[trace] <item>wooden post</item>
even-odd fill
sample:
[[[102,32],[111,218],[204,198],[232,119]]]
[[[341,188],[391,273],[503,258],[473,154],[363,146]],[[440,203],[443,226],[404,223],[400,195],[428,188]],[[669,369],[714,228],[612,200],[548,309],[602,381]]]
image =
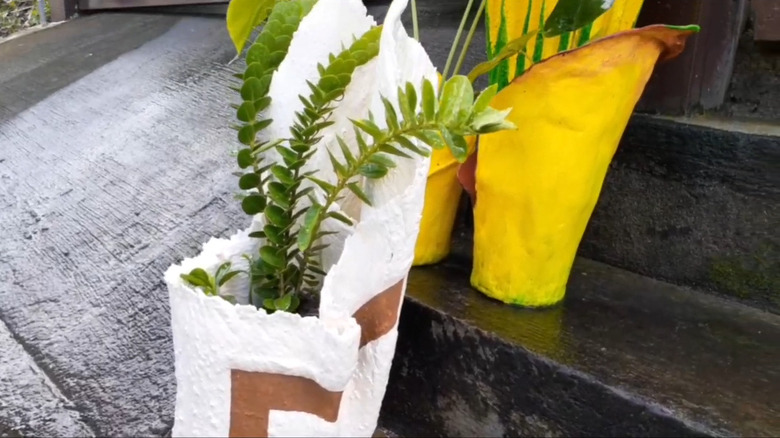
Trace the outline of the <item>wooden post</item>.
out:
[[[51,21],[55,22],[67,20],[75,15],[77,10],[76,5],[76,0],[50,0],[51,16]]]
[[[754,23],[754,39],[757,41],[775,42],[780,41],[780,0],[752,0],[752,7]]]
[[[723,104],[731,78],[739,38],[746,16],[747,0],[646,0],[637,22],[637,26],[659,23],[676,25],[697,24],[701,26],[701,33],[690,38],[686,51],[679,58],[657,67],[637,107],[638,111],[669,114],[684,114],[699,109],[714,109]]]

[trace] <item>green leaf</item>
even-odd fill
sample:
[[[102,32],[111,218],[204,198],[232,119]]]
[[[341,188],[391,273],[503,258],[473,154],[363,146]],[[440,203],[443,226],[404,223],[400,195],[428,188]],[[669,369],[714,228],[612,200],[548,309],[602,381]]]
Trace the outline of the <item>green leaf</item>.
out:
[[[437,120],[441,123],[450,128],[455,128],[465,123],[468,119],[470,115],[474,99],[472,86],[470,81],[465,76],[459,75],[451,78],[445,83],[442,92],[439,114]]]
[[[241,271],[232,271],[227,273],[219,279],[218,283],[220,287],[221,286],[228,282],[231,279],[237,275],[241,273]]]
[[[287,294],[283,296],[279,298],[278,298],[274,301],[274,305],[277,310],[286,311],[290,308],[292,294]]]
[[[380,97],[385,108],[385,113],[387,127],[394,130],[398,130],[400,126],[399,126],[397,114],[392,104],[389,100],[384,97]]]
[[[303,223],[298,233],[297,242],[298,247],[301,251],[305,251],[311,246],[318,219],[323,209],[323,206],[318,204],[314,204],[306,212]]]
[[[288,198],[288,194],[287,187],[283,184],[275,181],[268,184],[268,192],[269,196],[273,194],[272,199],[279,198]]]
[[[539,31],[534,30],[526,34],[507,43],[506,46],[489,60],[475,66],[467,76],[470,82],[474,82],[479,77],[490,72],[501,64],[505,60],[522,52],[527,44]]]
[[[545,37],[554,37],[566,32],[574,31],[594,21],[608,10],[613,2],[602,0],[559,0],[555,7],[546,20],[543,33]]]
[[[240,128],[238,134],[238,138],[239,142],[245,145],[250,145],[254,142],[256,133],[255,128],[251,125],[245,125]]]
[[[373,138],[378,139],[382,138],[384,134],[380,128],[375,124],[369,120],[351,120],[351,122],[361,130],[365,132]]]
[[[357,127],[353,127],[355,135],[356,141],[358,144],[359,150],[361,153],[365,153],[368,149],[368,146],[362,136],[361,132]]]
[[[241,96],[244,101],[254,102],[263,98],[267,92],[267,88],[261,80],[255,77],[249,77],[243,84],[240,92]]]
[[[263,300],[263,306],[265,309],[273,311],[276,310],[275,304],[275,300],[271,298],[267,298]]]
[[[389,144],[383,144],[379,146],[379,151],[389,154],[401,157],[407,158],[411,158],[411,156],[403,152],[394,146],[393,146]]]
[[[359,167],[359,174],[367,178],[372,179],[378,179],[384,177],[388,172],[388,168],[380,164],[374,163],[367,163]]]
[[[284,146],[278,145],[276,149],[287,163],[292,163],[299,159],[298,154],[294,151]]]
[[[442,134],[444,138],[454,157],[461,163],[465,161],[468,155],[468,147],[467,143],[463,137],[457,134],[452,133],[447,128],[442,129]]]
[[[266,120],[261,120],[256,122],[252,124],[252,126],[255,132],[256,133],[261,131],[270,125],[273,121],[272,119],[264,119]]]
[[[416,113],[414,109],[411,104],[409,97],[403,90],[400,86],[398,89],[398,100],[399,108],[401,112],[403,119],[403,125],[408,125],[414,122]]]
[[[284,237],[282,233],[282,229],[274,225],[268,224],[264,226],[264,232],[267,240],[276,245],[282,245],[284,242]]]
[[[230,303],[235,305],[237,303],[236,298],[232,295],[220,295],[221,298]],[[237,271],[234,273],[238,273]]]
[[[354,163],[355,159],[350,150],[349,147],[343,139],[339,136],[337,136],[337,140],[340,147],[343,155],[347,161],[347,163]]]
[[[259,187],[260,181],[260,176],[255,173],[248,173],[241,176],[238,183],[239,187],[243,190],[247,190]]]
[[[260,25],[268,16],[272,7],[279,0],[232,0],[228,6],[226,17],[226,22],[229,35],[238,53],[242,52],[243,48],[253,29]]]
[[[499,111],[492,108],[488,108],[475,116],[470,123],[470,129],[476,133],[483,134],[505,130],[516,129],[516,126],[505,118],[510,114],[511,109]]]
[[[372,205],[370,200],[359,185],[355,182],[347,184],[347,188],[359,198],[363,202],[370,206]]]
[[[209,274],[204,270],[200,268],[195,268],[188,274],[182,274],[180,277],[189,283],[194,286],[205,287],[210,286],[211,282]]]
[[[327,182],[314,177],[308,176],[310,177],[306,177],[313,182],[328,193],[333,193],[331,192],[335,191],[335,186]]]
[[[413,113],[417,113],[417,93],[415,88],[412,83],[408,82],[406,84],[406,96],[408,101],[408,105],[409,105]]]
[[[245,101],[241,104],[237,110],[237,119],[243,122],[249,122],[254,120],[256,116],[257,112],[254,102]]]
[[[368,162],[381,165],[388,168],[392,168],[397,167],[395,163],[392,159],[385,155],[377,153],[369,157]]]
[[[263,212],[266,207],[266,200],[263,196],[256,194],[251,194],[242,200],[242,208],[245,213],[249,215],[255,215]]]
[[[437,108],[437,103],[438,103],[433,85],[429,80],[425,80],[423,84],[422,106],[426,122],[427,121],[431,121],[435,119]]]
[[[265,207],[264,212],[265,216],[271,224],[275,225],[281,228],[286,228],[289,224],[289,219],[286,217],[285,210],[275,205],[270,204]]]
[[[311,271],[319,275],[320,275],[324,276],[328,274],[318,266],[311,266],[309,267]]]
[[[300,304],[300,298],[296,295],[292,295],[290,304],[287,310],[289,312],[296,312]]]
[[[338,176],[343,177],[347,175],[348,171],[347,167],[340,163],[330,150],[327,150],[332,166],[334,170]]]
[[[231,266],[231,262],[228,261],[220,265],[216,271],[215,276],[216,279],[220,279],[223,276],[228,272],[230,271]]]
[[[328,212],[327,217],[335,219],[340,221],[346,224],[347,225],[352,225],[353,223],[351,219],[339,212],[335,211],[332,211]]]
[[[279,165],[273,165],[270,170],[273,175],[282,183],[289,186],[295,182],[293,174],[290,170],[283,166]]]
[[[473,109],[473,114],[478,114],[484,111],[490,107],[491,102],[497,93],[498,88],[498,84],[493,84],[481,92],[475,102]]]
[[[285,258],[279,252],[276,248],[269,246],[262,246],[259,251],[260,258],[267,264],[276,268],[285,268]]]
[[[428,145],[434,148],[439,149],[445,147],[445,144],[439,135],[437,131],[432,131],[424,130],[422,131],[414,131],[409,135],[411,135],[421,140]],[[429,156],[431,151],[427,148],[422,148],[417,146],[409,139],[403,136],[401,136],[395,139],[401,146],[421,156]],[[429,140],[439,142],[431,144]]]
[[[254,163],[254,159],[251,149],[243,149],[238,152],[237,156],[238,166],[242,169],[252,166]]]
[[[271,97],[267,96],[266,96],[262,98],[253,102],[255,115],[256,114],[269,106],[271,102]]]

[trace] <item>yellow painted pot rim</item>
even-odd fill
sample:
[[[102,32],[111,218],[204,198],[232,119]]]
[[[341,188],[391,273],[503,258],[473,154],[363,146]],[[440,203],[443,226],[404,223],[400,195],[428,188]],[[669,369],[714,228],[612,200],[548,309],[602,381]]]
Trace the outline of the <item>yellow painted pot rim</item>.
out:
[[[583,50],[592,49],[593,46],[617,38],[634,35],[638,35],[652,38],[657,40],[662,49],[657,62],[660,63],[674,58],[678,56],[684,51],[686,40],[688,36],[699,31],[698,26],[693,25],[687,26],[673,26],[662,24],[653,24],[608,35],[591,41],[585,45],[557,53],[531,65],[524,73],[512,80],[512,82],[519,80],[528,74],[535,68],[543,65],[557,58],[569,56],[573,53]]]
[[[522,74],[514,79],[511,83],[529,80],[530,76],[543,69],[552,61],[571,56],[581,50],[592,50],[596,46],[612,39],[635,35],[655,39],[661,48],[661,51],[657,63],[675,58],[684,51],[687,37],[699,31],[698,26],[672,26],[661,24],[655,24],[615,33],[592,41],[582,46],[555,54],[532,65]],[[463,184],[464,189],[469,193],[475,203],[477,195],[476,179],[474,176],[472,187]],[[477,146],[469,156],[470,160],[476,153],[480,141],[477,137]],[[476,172],[477,165],[473,164],[473,172]],[[461,183],[465,182],[461,178]]]

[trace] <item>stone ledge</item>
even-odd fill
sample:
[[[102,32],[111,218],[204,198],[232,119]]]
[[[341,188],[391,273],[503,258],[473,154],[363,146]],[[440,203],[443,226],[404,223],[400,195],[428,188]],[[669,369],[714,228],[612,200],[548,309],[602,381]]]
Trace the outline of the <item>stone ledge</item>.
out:
[[[468,286],[468,258],[453,257],[442,265],[413,269],[401,318],[398,348],[383,409],[382,424],[402,436],[716,436],[728,435],[780,436],[780,412],[775,402],[780,383],[780,349],[780,317],[580,258],[571,277],[567,299],[561,306],[545,310],[528,310],[507,306],[486,298]]]
[[[780,220],[780,180],[777,175],[777,164],[780,160],[780,130],[777,125],[712,117],[672,118],[636,114],[631,120],[605,180],[601,195],[580,248],[580,255],[655,278],[722,294],[775,313],[780,313],[780,241],[773,225]]]

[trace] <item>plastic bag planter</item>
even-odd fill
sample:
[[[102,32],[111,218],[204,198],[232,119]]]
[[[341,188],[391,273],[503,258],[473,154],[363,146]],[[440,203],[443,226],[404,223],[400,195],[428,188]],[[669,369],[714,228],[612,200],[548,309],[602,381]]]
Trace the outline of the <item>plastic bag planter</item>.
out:
[[[682,52],[686,39],[694,31],[657,25],[620,33],[594,42],[579,49],[554,56],[534,66],[498,94],[491,105],[498,109],[513,107],[510,118],[521,130],[481,137],[477,154],[474,253],[472,285],[487,295],[508,303],[532,307],[554,305],[562,299],[577,249],[598,198],[608,167],[632,112],[658,60],[669,59]]]
[[[371,436],[375,430],[388,379],[397,337],[397,321],[417,238],[430,158],[398,159],[391,175],[363,187],[372,200],[372,206],[345,201],[337,208],[357,221],[354,227],[336,227],[323,256],[324,277],[318,318],[279,312],[270,315],[248,304],[248,280],[243,276],[234,277],[220,292],[235,296],[239,304],[233,305],[218,297],[210,297],[184,284],[179,275],[199,266],[213,273],[217,266],[230,259],[236,267],[247,266],[242,254],[255,254],[261,242],[249,238],[247,229],[228,239],[210,239],[199,256],[170,267],[165,276],[170,295],[177,387],[173,436]],[[436,79],[436,72],[423,48],[406,34],[399,19],[408,2],[397,0],[389,8],[381,35],[379,56],[356,70],[341,103],[332,114],[333,125],[322,131],[323,140],[309,164],[324,170],[318,177],[334,182],[326,152],[334,135],[348,132],[349,118],[365,117],[370,109],[379,121],[385,118],[380,95],[392,95],[402,83]],[[317,79],[316,65],[374,24],[360,0],[319,0],[302,22],[294,36],[287,55],[271,83],[272,104],[267,110],[274,121],[269,129],[286,131],[300,102],[286,97],[307,92],[306,81]],[[251,230],[260,228],[261,220],[256,218]]]

